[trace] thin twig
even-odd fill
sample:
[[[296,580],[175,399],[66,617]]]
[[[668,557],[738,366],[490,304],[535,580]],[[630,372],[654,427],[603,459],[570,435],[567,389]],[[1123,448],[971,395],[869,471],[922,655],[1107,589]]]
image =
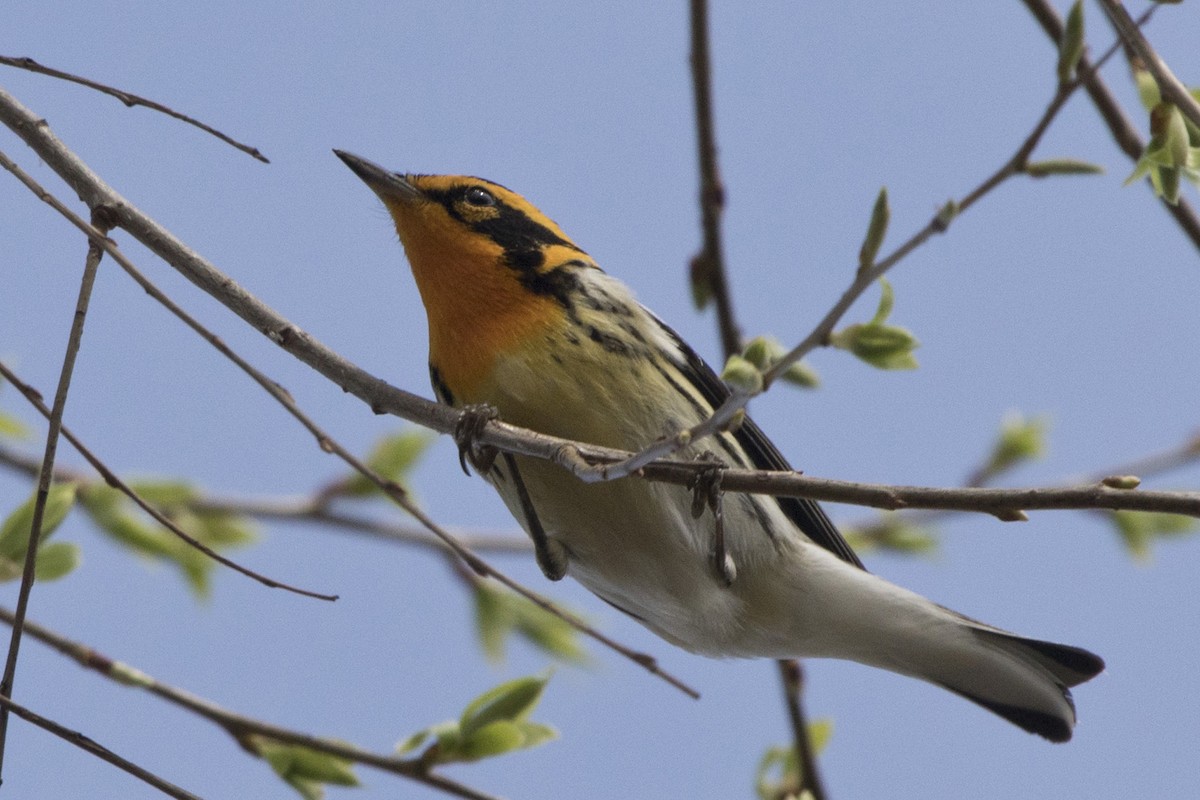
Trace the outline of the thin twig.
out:
[[[35,570],[45,509],[49,494],[58,442],[62,426],[62,419],[78,353],[81,344],[84,325],[95,279],[104,252],[95,242],[89,242],[80,287],[52,408],[47,410],[48,426],[44,453],[39,471],[34,507],[10,640],[3,675],[0,679],[0,695],[9,698],[13,696],[14,681],[24,621],[35,576]],[[7,707],[0,710],[0,770],[4,759],[8,718]],[[98,210],[93,213],[93,224],[103,236],[109,226]]]
[[[812,800],[825,800],[826,794],[817,765],[802,704],[804,684],[804,673],[799,660],[781,660],[777,662],[784,693],[784,697],[797,754],[797,765],[800,777],[798,796],[804,797],[807,790]]]
[[[25,624],[30,636],[49,646],[83,666],[125,686],[145,690],[178,707],[186,709],[220,726],[236,740],[240,746],[258,756],[254,743],[255,737],[301,746],[418,781],[424,784],[470,800],[498,800],[493,797],[431,772],[419,758],[408,759],[379,754],[348,744],[281,727],[230,711],[208,700],[158,680],[136,668],[113,659],[86,645],[77,642],[32,622]],[[0,620],[12,625],[13,613],[0,606]]]
[[[186,499],[182,505],[191,511],[249,517],[261,521],[289,521],[320,525],[380,540],[424,547],[446,552],[446,546],[424,529],[364,517],[333,509],[309,496],[234,496],[213,494],[201,490]],[[462,530],[453,530],[456,537],[473,551],[525,555],[532,552],[532,544],[525,535]],[[36,479],[39,462],[30,456],[0,442],[0,465]],[[82,495],[103,482],[89,472],[55,465],[54,482],[74,482]]]
[[[1170,471],[1197,463],[1200,459],[1200,431],[1188,437],[1178,445],[1105,468],[1078,475],[1062,482],[1084,485],[1101,485],[1108,476],[1135,476],[1140,479],[1158,476]],[[858,523],[845,524],[844,528],[854,531],[857,540],[874,541],[885,535],[890,526],[886,521],[871,520]],[[905,521],[917,524],[926,524],[940,520],[944,517],[963,512],[953,509],[922,509],[917,513],[905,514]],[[965,487],[976,488],[995,477],[996,473],[979,468],[972,471],[964,483]]]
[[[1085,54],[1079,59],[1077,72],[1084,84],[1084,88],[1103,119],[1119,148],[1134,162],[1138,161],[1145,149],[1145,144],[1136,128],[1124,112],[1099,73],[1098,64],[1093,66]],[[1172,216],[1193,245],[1200,249],[1200,219],[1186,199],[1181,197],[1175,205],[1160,197],[1161,206]],[[1047,0],[1021,0],[1048,36],[1057,46],[1061,41],[1064,31],[1062,20]],[[1153,4],[1138,21],[1139,26],[1147,20],[1155,8]]]
[[[271,163],[257,148],[241,143],[216,129],[195,119],[154,101],[83,77],[45,66],[28,57],[12,57],[0,55],[0,64],[11,66],[46,75],[85,86],[117,98],[128,107],[142,106],[162,113],[205,131],[241,151],[264,163]]]
[[[11,712],[34,725],[47,731],[75,746],[113,765],[159,790],[163,793],[178,800],[202,800],[196,795],[191,793],[136,764],[118,755],[81,732],[73,730],[42,716],[0,694],[0,705],[6,713]]]
[[[328,601],[336,601],[339,596],[306,590],[271,578],[248,568],[226,557],[184,531],[167,515],[142,497],[110,469],[69,429],[63,426],[61,433],[101,476],[106,484],[121,492],[156,521],[186,543],[212,559],[270,588],[276,588],[307,597]],[[0,374],[14,386],[38,412],[47,417],[50,413],[41,400],[41,395],[36,389],[23,381],[4,363],[0,361]]]
[[[1163,99],[1173,103],[1195,125],[1200,126],[1200,105],[1157,53],[1142,33],[1138,24],[1130,16],[1121,3],[1114,0],[1099,0],[1100,4],[1121,37],[1137,55],[1154,77]]]
[[[707,0],[690,0],[691,51],[690,58],[695,107],[700,184],[701,229],[703,237],[701,250],[692,260],[692,281],[704,281],[711,293],[716,306],[719,331],[725,358],[741,350],[741,334],[735,317],[722,246],[721,217],[725,200],[725,192],[718,169],[712,90],[712,70],[710,52]]]

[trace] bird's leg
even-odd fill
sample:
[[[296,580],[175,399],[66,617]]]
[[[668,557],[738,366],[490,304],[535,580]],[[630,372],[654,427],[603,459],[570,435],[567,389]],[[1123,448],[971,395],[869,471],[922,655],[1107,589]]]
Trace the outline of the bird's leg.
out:
[[[699,456],[700,460],[707,462],[697,473],[690,487],[693,493],[692,513],[694,518],[700,518],[706,507],[712,511],[715,525],[710,554],[711,563],[715,576],[727,587],[731,586],[736,578],[736,564],[726,550],[723,508],[723,494],[721,490],[721,484],[726,466],[716,455],[710,452],[706,452]]]
[[[559,581],[566,575],[569,565],[568,552],[562,543],[549,537],[542,526],[515,459],[510,453],[503,453],[503,458],[512,478],[525,517],[527,529],[534,545],[536,560],[545,577],[552,581]]]
[[[470,475],[467,465],[468,459],[480,476],[486,477],[491,470],[497,455],[497,449],[479,443],[478,439],[487,423],[499,418],[499,412],[495,407],[488,404],[472,404],[461,408],[462,414],[455,428],[453,435],[459,451],[459,462],[465,474]]]

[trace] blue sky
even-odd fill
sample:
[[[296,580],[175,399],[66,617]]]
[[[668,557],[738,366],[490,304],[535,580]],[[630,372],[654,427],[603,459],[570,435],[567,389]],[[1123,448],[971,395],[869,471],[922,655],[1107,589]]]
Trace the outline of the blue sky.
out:
[[[476,173],[523,192],[712,361],[719,349],[712,316],[692,310],[684,276],[699,239],[686,18],[681,4],[357,4],[299,10],[291,3],[47,3],[7,9],[0,54],[25,56],[154,98],[263,149],[266,166],[178,122],[45,77],[4,69],[0,83],[34,110],[111,185],[297,324],[377,375],[427,396],[424,314],[384,211],[330,150],[346,149],[402,171]],[[1050,454],[1009,478],[1014,485],[1057,481],[1177,444],[1199,427],[1198,254],[1144,188],[1120,186],[1131,168],[1080,95],[1056,121],[1036,156],[1081,158],[1105,165],[1105,176],[1007,183],[894,270],[895,321],[921,338],[918,372],[884,374],[833,351],[814,355],[824,388],[803,394],[782,388],[754,404],[753,413],[793,463],[811,474],[869,481],[953,486],[979,461],[1009,409],[1050,419]],[[1024,137],[1053,93],[1055,52],[1019,3],[807,4],[775,3],[713,8],[718,139],[727,191],[726,250],[742,328],[798,341],[850,281],[874,194],[889,187],[892,246],[996,169]],[[1028,635],[1086,646],[1107,658],[1108,672],[1075,692],[1081,721],[1071,744],[1052,747],[935,688],[850,663],[810,662],[809,715],[834,719],[834,736],[820,763],[831,797],[1184,796],[1195,787],[1200,695],[1195,688],[1198,538],[1161,543],[1147,563],[1134,563],[1106,523],[1089,514],[1040,512],[1021,525],[971,515],[947,523],[935,558],[867,554],[868,568],[965,613]],[[209,602],[196,604],[173,571],[136,561],[73,516],[57,536],[83,547],[84,565],[64,582],[35,586],[29,617],[167,681],[254,716],[384,750],[412,731],[450,717],[487,686],[544,668],[545,657],[517,643],[502,666],[487,664],[473,636],[468,598],[436,557],[309,527],[271,525],[240,560],[278,578],[343,595],[333,606],[269,590],[222,569]],[[615,638],[652,654],[704,694],[696,703],[600,649],[591,668],[559,668],[536,717],[559,727],[563,738],[536,751],[450,771],[459,780],[510,797],[747,797],[762,749],[788,737],[772,663],[708,661],[671,648],[569,582],[547,585],[529,558],[503,557],[497,565],[589,615]],[[107,264],[99,277],[66,420],[112,467],[131,475],[189,476],[211,490],[241,495],[306,493],[342,471],[256,387]],[[23,648],[15,698],[205,797],[291,797],[290,791],[212,726],[100,679],[29,641]],[[85,245],[56,215],[9,178],[1,184],[0,356],[46,393],[55,385]],[[114,238],[156,282],[278,382],[341,441],[360,452],[400,422],[381,418],[283,353],[118,232]],[[19,721],[12,722],[3,778],[18,796],[155,798],[152,789]],[[515,533],[516,526],[482,481],[461,476],[449,441],[439,441],[412,482],[421,502],[444,524]],[[1148,33],[1183,80],[1200,84],[1194,8],[1165,7]],[[362,768],[363,788],[329,797],[435,797],[422,788]],[[0,148],[68,202],[73,195],[11,133],[0,131]],[[1130,112],[1144,125],[1122,64],[1104,73]],[[0,512],[27,496],[28,484],[0,470]],[[1113,39],[1095,7],[1087,7],[1093,53]],[[1195,487],[1196,467],[1154,481],[1160,487]],[[0,408],[37,423],[7,386]],[[869,519],[861,509],[832,507],[835,520]],[[873,297],[852,310],[847,322],[870,317]],[[0,585],[0,602],[12,606],[16,584]]]

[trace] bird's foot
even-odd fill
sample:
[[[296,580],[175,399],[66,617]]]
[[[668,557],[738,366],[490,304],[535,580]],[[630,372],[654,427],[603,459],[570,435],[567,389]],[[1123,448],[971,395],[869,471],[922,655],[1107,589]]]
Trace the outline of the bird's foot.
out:
[[[467,465],[468,459],[479,475],[485,476],[490,472],[499,452],[493,447],[481,444],[478,440],[486,424],[499,418],[499,412],[495,407],[488,404],[472,404],[461,408],[462,414],[455,428],[453,435],[459,451],[459,462],[465,474],[470,474]]]
[[[715,527],[709,553],[710,563],[716,578],[726,587],[731,586],[737,577],[736,564],[726,549],[723,508],[723,498],[721,484],[726,466],[716,455],[710,452],[706,452],[697,457],[699,461],[705,462],[697,472],[690,486],[693,493],[692,513],[694,518],[699,518],[707,507],[714,515]]]

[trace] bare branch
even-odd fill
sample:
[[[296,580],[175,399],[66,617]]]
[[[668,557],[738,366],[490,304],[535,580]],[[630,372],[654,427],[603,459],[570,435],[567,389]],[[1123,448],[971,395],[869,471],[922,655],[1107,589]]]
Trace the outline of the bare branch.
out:
[[[692,282],[703,281],[712,294],[716,307],[723,352],[726,358],[742,349],[741,334],[735,317],[723,254],[721,220],[725,199],[725,193],[718,168],[712,90],[712,70],[710,54],[707,0],[690,0],[691,53],[690,58],[695,107],[700,181],[700,204],[703,241],[701,250],[692,260]]]
[[[76,360],[82,339],[83,330],[95,278],[104,251],[93,242],[89,242],[79,291],[52,409],[45,409],[49,421],[43,458],[40,465],[32,519],[10,639],[3,675],[0,679],[0,695],[10,699],[13,695],[14,681],[25,617],[34,580],[45,509],[48,498],[63,415]],[[0,710],[0,769],[3,765],[8,719],[8,706]],[[108,227],[98,210],[93,212],[93,223],[102,235]]]
[[[233,737],[241,747],[257,755],[252,741],[257,737],[297,745],[402,776],[454,795],[472,800],[494,800],[498,799],[431,772],[419,758],[405,759],[376,753],[348,744],[281,727],[230,711],[210,701],[158,680],[130,665],[115,660],[89,647],[29,621],[26,625],[28,634],[80,664],[124,686],[145,690],[176,706],[192,712],[218,725]],[[15,614],[0,606],[0,620],[13,625]]]
[[[43,729],[134,776],[169,796],[181,800],[200,800],[199,797],[171,783],[140,766],[118,755],[81,732],[72,730],[54,721],[42,716],[0,694],[0,707],[7,713],[9,711],[34,725]],[[6,617],[6,621],[13,622]]]
[[[241,143],[216,129],[189,116],[185,115],[157,102],[133,94],[86,78],[45,66],[28,57],[12,57],[0,55],[0,63],[83,85],[114,97],[129,107],[142,106],[165,114],[204,131],[264,163],[271,163],[257,148]]]
[[[815,754],[810,740],[807,721],[803,709],[802,701],[804,685],[804,675],[802,666],[799,660],[779,660],[777,664],[784,693],[784,697],[797,753],[797,765],[800,775],[799,796],[804,797],[806,792],[814,800],[826,800],[827,795],[817,767]]]
[[[110,469],[69,429],[63,426],[61,430],[62,434],[102,477],[106,483],[122,493],[160,524],[189,545],[214,560],[270,588],[277,588],[300,595],[333,602],[338,599],[337,595],[323,594],[278,581],[248,568],[226,557],[184,531],[164,513],[143,498]],[[1,361],[0,374],[7,380],[44,416],[49,416],[49,411],[41,400],[39,392],[24,382]]]

